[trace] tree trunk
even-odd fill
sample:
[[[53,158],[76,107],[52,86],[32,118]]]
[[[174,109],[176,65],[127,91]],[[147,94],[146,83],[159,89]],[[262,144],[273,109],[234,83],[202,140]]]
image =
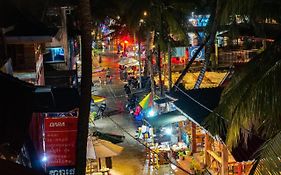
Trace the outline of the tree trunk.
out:
[[[142,86],[142,81],[141,83],[142,78],[141,80],[142,74],[142,68],[141,63],[142,65],[141,54],[141,46],[140,35],[138,38],[138,49],[139,47],[138,52],[139,67],[139,87],[141,90]]]
[[[7,59],[7,45],[4,32],[2,28],[0,28],[0,41],[1,45],[0,46],[1,46],[1,50],[2,50],[4,51],[0,53],[0,68],[6,63]]]
[[[216,0],[216,4],[214,12],[211,14],[210,21],[211,26],[210,35],[210,39],[207,45],[206,50],[205,61],[202,69],[201,70],[197,80],[195,84],[194,89],[198,89],[199,88],[201,84],[205,74],[210,61],[210,57],[213,49],[213,45],[215,40],[217,30],[219,22],[219,16],[221,13],[222,7],[222,3],[221,5],[220,0]]]
[[[154,98],[155,92],[154,77],[153,66],[152,62],[153,58],[153,53],[152,51],[148,51],[150,52],[148,58],[148,65],[150,73],[151,88],[151,94],[152,98]]]
[[[160,96],[163,96],[163,84],[162,80],[161,65],[161,55],[160,50],[160,46],[158,43],[157,52],[158,55],[157,56],[157,61],[158,75],[159,79],[160,91]]]
[[[206,43],[209,39],[211,37],[207,36],[207,38],[205,40],[196,51],[194,55],[192,56],[191,60],[187,63],[185,68],[182,72],[180,76],[175,83],[172,89],[175,90],[178,86],[179,84],[182,80],[188,71],[195,59],[201,50],[202,50]]]
[[[87,142],[88,132],[88,128],[89,116],[91,96],[92,71],[91,44],[92,43],[91,30],[92,26],[91,23],[90,0],[80,0],[79,3],[80,12],[81,30],[81,40],[82,52],[81,53],[82,63],[81,91],[80,104],[78,122],[77,144],[76,159],[76,175],[85,175],[86,161]]]
[[[168,45],[168,81],[169,81],[168,85],[169,91],[171,90],[172,86],[172,76],[171,61],[171,46],[169,42]]]
[[[147,58],[148,66],[150,74],[151,88],[151,92],[152,98],[154,98],[155,92],[154,79],[153,64],[152,59],[153,61],[153,53],[152,49],[154,40],[154,37],[155,31],[150,31],[152,32],[148,32],[147,37],[147,51],[146,49],[147,54]]]

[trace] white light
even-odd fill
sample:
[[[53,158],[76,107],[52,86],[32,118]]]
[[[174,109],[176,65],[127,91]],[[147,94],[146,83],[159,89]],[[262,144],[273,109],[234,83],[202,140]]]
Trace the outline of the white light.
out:
[[[155,111],[152,109],[150,109],[148,113],[148,117],[154,117],[155,115]]]
[[[167,135],[171,135],[172,133],[172,128],[167,128],[166,127],[165,132]]]
[[[44,155],[41,160],[43,162],[47,162],[47,157],[48,156]]]

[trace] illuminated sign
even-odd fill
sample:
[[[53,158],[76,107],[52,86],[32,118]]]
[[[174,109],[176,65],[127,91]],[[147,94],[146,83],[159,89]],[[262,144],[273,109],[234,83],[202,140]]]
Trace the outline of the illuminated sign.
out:
[[[190,19],[189,17],[189,21],[193,26],[198,27],[203,27],[207,26],[210,15],[193,15]]]
[[[196,52],[198,50],[199,46],[191,46],[193,47],[188,47],[189,55],[189,61],[191,59]],[[200,60],[204,60],[205,58],[205,50],[203,47],[202,49],[198,54],[195,60],[200,61]]]
[[[45,143],[46,167],[54,167],[75,166],[76,152],[76,147],[77,127],[77,122],[78,118],[76,117],[56,117],[50,118],[52,117],[47,117],[44,124],[45,130]]]

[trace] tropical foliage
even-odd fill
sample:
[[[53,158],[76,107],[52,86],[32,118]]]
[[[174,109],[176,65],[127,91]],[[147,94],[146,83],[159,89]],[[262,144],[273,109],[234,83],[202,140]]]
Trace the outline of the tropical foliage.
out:
[[[281,80],[280,76],[281,70],[281,53],[280,29],[279,35],[275,35],[275,42],[270,45],[267,49],[250,62],[240,71],[235,73],[229,85],[224,91],[218,108],[211,115],[208,121],[206,121],[206,126],[213,134],[217,134],[226,138],[227,145],[234,149],[242,138],[247,146],[247,139],[254,136],[266,141],[255,154],[255,163],[251,174],[280,174],[281,170],[280,162],[281,152],[280,146],[281,142],[281,125],[279,124],[281,120]],[[265,26],[269,25],[268,22],[275,27],[279,25],[281,12],[280,7],[280,1],[276,0],[269,1],[267,0],[248,0],[246,1],[238,0],[239,1],[229,0],[222,14],[224,24],[235,23],[239,17],[241,23],[253,25],[254,33],[257,36],[266,38]]]

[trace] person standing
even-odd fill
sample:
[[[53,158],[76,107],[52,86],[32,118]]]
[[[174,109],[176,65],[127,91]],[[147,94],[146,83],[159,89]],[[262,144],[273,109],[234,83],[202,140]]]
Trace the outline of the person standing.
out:
[[[125,69],[123,71],[124,77],[124,81],[127,81],[128,77],[128,74],[126,66]]]

